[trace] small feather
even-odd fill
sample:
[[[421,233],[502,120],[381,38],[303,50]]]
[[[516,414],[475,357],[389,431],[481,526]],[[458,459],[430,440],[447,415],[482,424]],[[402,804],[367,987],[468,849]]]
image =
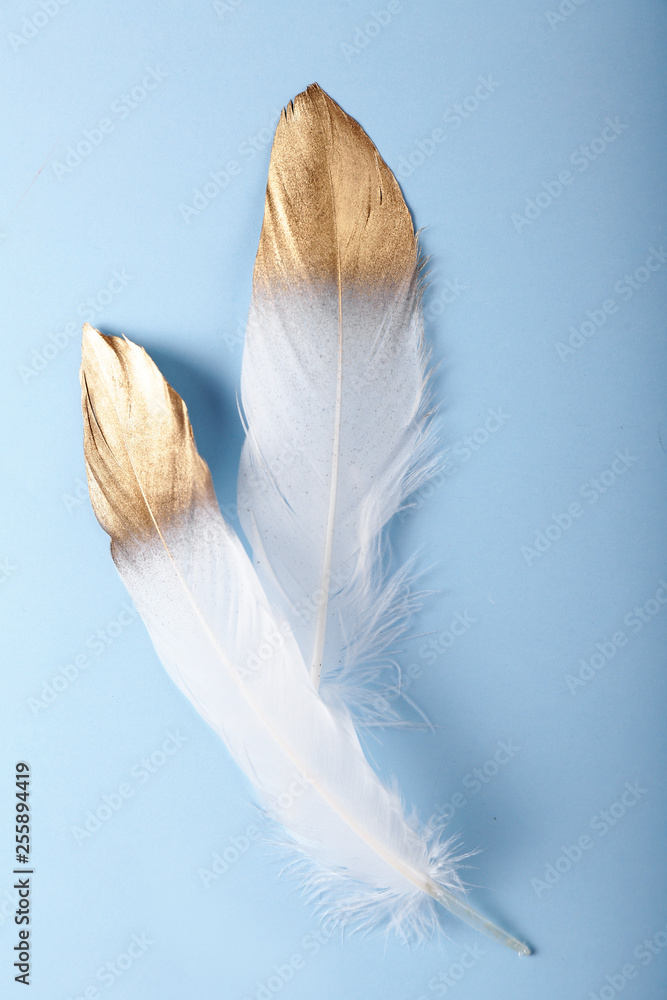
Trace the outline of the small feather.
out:
[[[219,735],[250,782],[260,805],[280,820],[283,842],[289,844],[330,921],[359,925],[385,921],[404,933],[434,925],[433,905],[425,890],[431,883],[450,888],[460,885],[448,847],[406,816],[397,792],[385,787],[368,764],[347,711],[327,706],[316,692],[289,627],[274,614],[238,538],[219,513],[207,467],[197,452],[184,403],[164,380],[147,354],[129,341],[106,337],[87,326],[84,332],[81,377],[85,433],[84,446],[93,510],[111,537],[113,559],[151,635],[155,648],[170,676]]]

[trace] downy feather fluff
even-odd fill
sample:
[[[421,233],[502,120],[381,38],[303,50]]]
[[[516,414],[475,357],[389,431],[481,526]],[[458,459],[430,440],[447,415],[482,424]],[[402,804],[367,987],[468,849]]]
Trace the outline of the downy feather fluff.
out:
[[[207,466],[197,452],[184,404],[140,347],[84,326],[81,376],[85,457],[92,504],[98,520],[110,536],[112,556],[170,676],[223,741],[250,783],[257,801],[277,823],[307,892],[331,921],[358,927],[383,923],[403,934],[429,932],[437,923],[433,900],[523,954],[528,949],[475,914],[460,897],[456,861],[437,824],[420,825],[368,764],[344,699],[318,692],[320,673],[351,675],[359,660],[392,636],[406,607],[402,577],[384,580],[380,560],[380,531],[428,469],[418,251],[410,217],[395,180],[363,130],[317,87],[311,87],[284,112],[274,143],[241,385],[248,432],[239,477],[243,525],[253,548],[254,564],[219,510]]]

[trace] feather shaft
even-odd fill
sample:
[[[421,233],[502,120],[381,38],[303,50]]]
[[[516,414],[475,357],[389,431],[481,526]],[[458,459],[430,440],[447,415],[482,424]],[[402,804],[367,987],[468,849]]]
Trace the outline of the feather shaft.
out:
[[[425,886],[425,891],[454,915],[479,932],[514,951],[521,957],[531,955],[531,950],[527,945],[503,930],[473,909],[467,902],[441,886],[432,882]]]
[[[319,591],[320,596],[318,608],[311,668],[311,674],[315,688],[319,688],[321,678],[325,632],[331,582],[331,567],[336,517],[336,504],[339,475],[342,392],[343,374],[343,329],[342,306],[342,283],[340,269],[340,254],[337,252],[338,320],[338,363],[336,379],[336,393],[331,468],[331,481],[324,547],[323,568]],[[331,184],[331,196],[334,200],[333,184]]]

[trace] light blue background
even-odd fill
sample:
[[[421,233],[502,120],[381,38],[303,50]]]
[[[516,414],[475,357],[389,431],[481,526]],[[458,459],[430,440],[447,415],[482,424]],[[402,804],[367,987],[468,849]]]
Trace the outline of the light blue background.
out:
[[[364,28],[387,3],[243,0],[234,5],[71,1],[43,21],[37,1],[5,3],[0,25],[2,116],[0,221],[4,434],[0,597],[4,621],[0,846],[0,993],[23,996],[12,980],[12,778],[15,759],[31,761],[35,854],[32,1000],[67,1000],[96,984],[102,997],[211,1000],[251,997],[297,952],[304,964],[273,997],[402,1000],[437,997],[557,1000],[601,996],[659,1000],[667,983],[667,949],[643,965],[634,948],[664,930],[664,647],[667,610],[651,603],[640,628],[631,625],[633,608],[653,599],[667,573],[663,526],[666,459],[664,307],[666,264],[629,296],[614,287],[666,242],[664,103],[667,9],[659,0],[566,2],[558,21],[556,0],[487,2],[404,0],[381,28]],[[241,432],[235,399],[275,112],[314,79],[362,124],[400,180],[430,261],[426,331],[439,367],[435,387],[450,473],[422,495],[391,533],[397,559],[419,549],[429,595],[400,656],[414,666],[409,696],[429,714],[435,728],[387,733],[372,744],[375,758],[424,817],[461,793],[450,829],[477,853],[467,874],[475,904],[537,949],[524,961],[444,917],[450,939],[410,949],[391,938],[333,939],[314,952],[315,919],[265,850],[254,843],[206,889],[198,873],[256,821],[243,782],[221,744],[167,679],[140,621],[116,627],[126,597],[85,494],[78,381],[79,328],[83,319],[144,344],[188,404],[200,449],[211,465],[221,505],[233,505]],[[95,834],[78,845],[72,831],[125,781],[134,793]],[[111,987],[96,979],[96,970],[125,951],[135,933],[153,943]],[[240,165],[226,188],[186,222],[181,206],[232,160]],[[570,688],[567,679],[620,629],[628,640],[586,683]],[[617,308],[598,330],[561,358],[557,346],[610,298]],[[146,782],[132,768],[159,749],[169,729],[188,738]],[[57,165],[105,117],[114,129],[69,173]],[[512,218],[568,168],[572,181],[526,225]],[[598,815],[618,800],[627,781],[647,790],[603,836]],[[537,557],[524,550],[575,502],[581,514]],[[593,504],[581,488],[610,468],[617,450],[629,456],[626,469]],[[609,116],[621,133],[582,171],[578,149],[600,135]],[[488,782],[475,786],[471,773],[492,759],[500,739],[519,748]],[[83,653],[90,663],[44,708],[32,703]],[[149,67],[166,75],[137,107],[119,110]],[[591,845],[568,871],[562,852],[587,834]],[[452,645],[447,632],[456,614],[475,620]],[[504,414],[502,426],[483,440],[490,407]],[[457,982],[464,948],[483,951]],[[549,889],[537,883],[556,862],[564,871]],[[493,92],[480,102],[471,97],[490,74]],[[115,271],[125,275],[113,296],[104,293]],[[617,976],[627,962],[638,970],[625,984]],[[460,442],[477,431],[475,452]],[[466,119],[451,110],[467,99]]]

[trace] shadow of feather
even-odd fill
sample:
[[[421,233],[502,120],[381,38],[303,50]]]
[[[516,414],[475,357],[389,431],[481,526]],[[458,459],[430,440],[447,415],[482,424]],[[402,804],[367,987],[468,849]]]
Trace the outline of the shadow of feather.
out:
[[[187,407],[198,450],[209,466],[221,511],[226,520],[237,527],[238,523],[236,503],[237,476],[244,434],[237,406],[235,391],[232,386],[225,386],[222,380],[213,376],[202,367],[195,365],[182,354],[168,351],[161,347],[154,347],[149,343],[144,346],[167,381],[183,399]]]

